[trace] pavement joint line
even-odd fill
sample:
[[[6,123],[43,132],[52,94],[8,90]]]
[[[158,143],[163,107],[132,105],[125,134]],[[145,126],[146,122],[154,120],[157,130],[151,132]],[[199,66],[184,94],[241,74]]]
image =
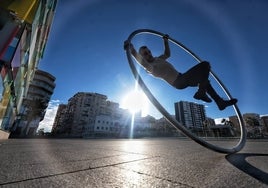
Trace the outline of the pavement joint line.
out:
[[[39,179],[43,179],[53,177],[64,175],[77,173],[79,172],[83,172],[85,171],[97,169],[110,167],[114,167],[118,165],[134,162],[150,159],[156,157],[150,157],[146,158],[140,159],[128,161],[112,164],[100,166],[94,167],[90,167],[90,166],[87,168],[71,171],[65,172],[54,174],[47,175],[36,177],[23,179],[21,180],[12,181],[3,183],[0,183],[0,186],[9,185],[10,185],[23,182],[36,180]]]
[[[73,171],[66,172],[55,174],[41,176],[32,178],[28,178],[20,180],[13,181],[4,183],[0,183],[0,186],[9,185],[10,185],[23,182],[36,180],[39,179],[43,179],[53,177],[62,175],[71,174],[79,172],[81,172],[86,171],[91,169],[87,168],[86,169],[82,169]]]
[[[131,170],[127,168],[117,166],[115,167],[120,168],[125,170],[129,170],[136,173],[150,177],[151,177],[162,180],[167,181],[173,184],[177,184],[181,186],[184,185],[182,186],[186,186],[190,188],[194,188],[195,187],[181,182],[175,181],[174,180],[161,177],[157,176],[153,176],[147,173],[137,171],[133,170]]]
[[[143,158],[145,159],[140,159],[124,162],[119,163],[110,165],[99,166],[97,167],[91,168],[89,169],[94,169],[110,167],[115,167],[120,168],[126,170],[128,170],[129,172],[129,169],[122,167],[118,166],[120,165],[129,163],[134,162],[145,160],[151,159],[154,158],[158,158],[162,156],[152,156],[154,157]],[[189,187],[190,188],[194,188],[194,187],[187,184],[171,180],[172,179],[168,179],[156,176],[153,176],[149,174],[133,170],[130,170],[131,171],[139,174],[144,175],[158,179],[170,182],[173,184],[177,184]]]
[[[97,158],[89,159],[70,160],[57,161],[53,162],[42,162],[32,163],[28,163],[20,164],[21,165],[25,165],[23,166],[30,165],[37,165],[48,164],[52,164],[67,163],[78,162],[85,161],[83,162],[90,161],[94,161],[102,159],[110,158],[115,157],[125,156],[127,154],[117,154],[119,155],[114,155]],[[15,166],[17,165],[8,164],[8,166]],[[145,156],[147,155],[141,154],[135,154],[137,155],[141,155]],[[158,157],[160,156],[155,156]],[[132,152],[131,154],[133,154]],[[154,155],[153,157],[155,157]]]
[[[161,156],[155,156],[153,157],[148,157],[140,159],[139,159],[128,161],[121,162],[113,164],[106,165],[94,167],[88,167],[91,169],[96,169],[101,168],[112,167],[120,165],[134,162],[146,160],[154,158],[157,158]]]

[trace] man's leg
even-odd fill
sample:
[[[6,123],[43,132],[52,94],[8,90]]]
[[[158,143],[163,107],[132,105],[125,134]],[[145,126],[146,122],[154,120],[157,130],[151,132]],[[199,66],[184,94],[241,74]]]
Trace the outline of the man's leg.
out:
[[[193,67],[183,74],[183,75],[187,81],[187,84],[190,86],[197,86],[204,83],[205,84],[207,84],[208,79],[210,71],[210,64],[208,62],[204,61],[204,62],[199,63]]]
[[[193,97],[198,100],[202,100],[209,103],[213,101],[208,97],[206,93],[207,93],[207,87],[209,83],[209,81],[205,81],[207,82],[199,83],[198,86],[198,90],[194,95]]]
[[[184,74],[189,85],[190,86],[198,86],[198,90],[193,97],[198,100],[202,100],[206,102],[212,102],[212,100],[208,97],[206,93],[207,91],[207,86],[209,83],[208,79],[210,70],[210,64],[207,62],[205,61],[198,64],[190,69]]]
[[[219,109],[219,110],[223,110],[227,107],[233,105],[237,103],[237,99],[233,99],[227,100],[222,99],[216,92],[213,87],[212,87],[210,83],[207,86],[207,92],[215,102],[217,105]]]
[[[208,79],[210,70],[210,64],[207,62],[201,62],[187,71],[187,72],[179,76],[178,77],[173,86],[178,89],[183,89],[189,86],[195,87],[198,86],[199,88],[197,92],[195,93],[194,98],[200,100],[202,100],[206,102],[211,102],[211,99],[205,94],[208,93],[215,102],[220,110],[224,110],[227,107],[233,105],[237,103],[237,99],[225,100],[224,100],[219,96],[211,85]]]
[[[178,76],[176,80],[174,81],[173,86],[178,89],[183,89],[190,86],[191,87],[199,87],[199,89],[198,90],[194,96],[194,98],[198,100],[202,100],[206,102],[212,102],[212,100],[208,97],[206,93],[206,89],[208,82],[208,78],[210,70],[210,64],[207,62],[201,62],[203,63],[199,63],[190,69],[186,72]]]

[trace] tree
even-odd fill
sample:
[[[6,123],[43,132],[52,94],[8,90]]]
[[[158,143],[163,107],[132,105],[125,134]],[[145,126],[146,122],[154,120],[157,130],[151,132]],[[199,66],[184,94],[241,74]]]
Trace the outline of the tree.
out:
[[[250,133],[248,134],[249,136],[257,138],[257,137],[261,136],[261,137],[263,136],[262,132],[262,128],[260,123],[258,119],[254,117],[247,117],[245,120],[246,124],[250,127],[251,127],[251,131],[249,131]]]
[[[257,118],[251,117],[247,117],[246,120],[245,120],[248,125],[253,127],[260,126],[260,124]]]
[[[38,130],[38,135],[40,136],[44,136],[45,132],[44,133],[44,128],[42,128]]]
[[[232,121],[227,120],[223,118],[221,122],[222,123],[224,123],[224,125],[230,127],[231,134],[232,136],[236,136],[237,135],[237,131]]]

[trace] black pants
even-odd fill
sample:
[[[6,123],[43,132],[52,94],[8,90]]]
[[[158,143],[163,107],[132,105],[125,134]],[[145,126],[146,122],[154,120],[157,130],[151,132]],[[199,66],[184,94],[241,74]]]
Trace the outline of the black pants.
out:
[[[204,62],[199,63],[190,69],[186,72],[178,76],[173,85],[175,88],[179,89],[183,89],[190,86],[191,87],[200,86],[198,85],[204,83],[208,82],[208,80],[210,69],[210,65],[209,63],[204,61]]]
[[[203,92],[207,92],[214,100],[215,101],[217,101],[221,99],[214,89],[211,85],[208,79],[210,71],[210,67],[211,68],[209,63],[205,61],[199,63],[184,73],[179,75],[175,81],[174,80],[173,86],[178,89],[183,89],[187,87],[199,87],[199,91]]]

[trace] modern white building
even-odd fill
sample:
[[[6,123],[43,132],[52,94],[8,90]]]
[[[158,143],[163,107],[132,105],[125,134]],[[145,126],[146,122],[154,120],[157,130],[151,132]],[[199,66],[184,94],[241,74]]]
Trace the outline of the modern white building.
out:
[[[136,114],[134,119],[132,116],[127,110],[120,108],[118,103],[108,100],[107,96],[102,94],[89,92],[79,92],[69,99],[68,104],[64,105],[61,105],[58,109],[54,122],[52,130],[52,134],[54,135],[70,137],[78,137],[107,136],[117,136],[128,137],[131,133],[131,131],[141,131],[145,129],[153,128],[155,121],[154,117],[149,116],[145,117],[141,117],[140,113]]]
[[[95,120],[94,127],[94,133],[97,134],[102,134],[113,135],[118,134],[120,129],[121,121],[120,119],[116,119],[113,117],[109,115],[98,115]]]
[[[88,137],[93,135],[97,132],[98,133],[107,133],[114,132],[122,121],[121,119],[123,110],[119,108],[119,104],[111,101],[107,100],[107,96],[102,94],[89,92],[79,92],[69,99],[63,114],[62,110],[58,110],[56,117],[62,121],[54,121],[52,131],[57,130],[54,134],[65,134],[66,136],[79,137]]]

